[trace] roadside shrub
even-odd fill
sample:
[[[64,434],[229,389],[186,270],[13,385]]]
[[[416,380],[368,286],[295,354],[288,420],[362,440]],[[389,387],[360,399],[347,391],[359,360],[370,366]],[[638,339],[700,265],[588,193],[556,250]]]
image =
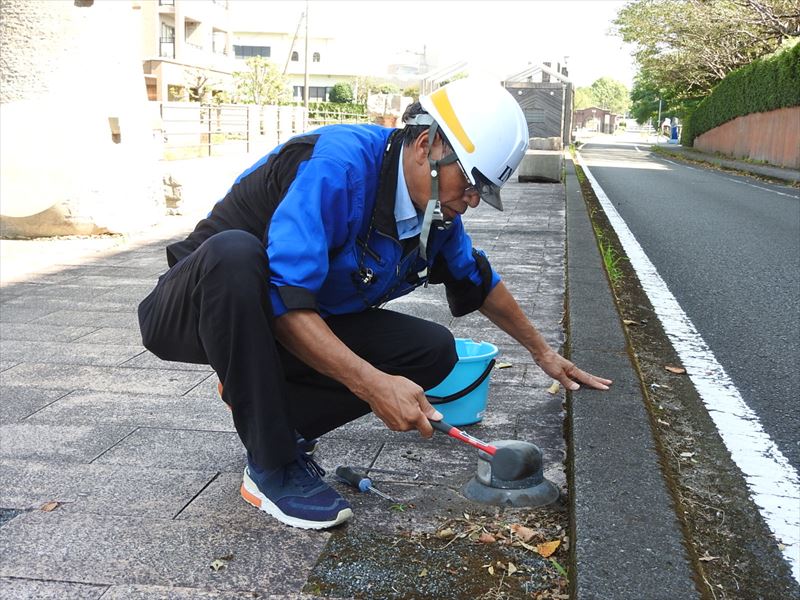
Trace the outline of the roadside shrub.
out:
[[[354,99],[353,89],[350,84],[342,82],[343,83],[336,83],[331,89],[329,97],[330,102],[342,104],[343,103],[352,103]]]
[[[780,51],[772,56],[760,59],[727,75],[698,105],[686,121],[682,130],[681,143],[686,146],[692,146],[696,137],[737,117],[758,112],[765,112],[782,108],[800,105],[800,42],[796,42],[793,47]]]

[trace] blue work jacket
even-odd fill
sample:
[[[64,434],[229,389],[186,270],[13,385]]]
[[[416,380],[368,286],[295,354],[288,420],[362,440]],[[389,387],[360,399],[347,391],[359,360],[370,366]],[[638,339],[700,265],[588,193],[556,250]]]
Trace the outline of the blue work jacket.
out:
[[[324,316],[359,312],[401,296],[426,283],[445,283],[451,310],[457,317],[479,308],[499,279],[482,252],[474,249],[458,215],[448,230],[431,230],[427,264],[419,257],[418,236],[400,242],[394,217],[397,178],[402,146],[400,131],[372,125],[332,125],[295,137],[275,149],[240,175],[226,195],[185,240],[167,248],[170,265],[197,248],[208,237],[226,229],[243,229],[262,239],[269,260],[271,310],[276,317],[295,309],[312,309]]]

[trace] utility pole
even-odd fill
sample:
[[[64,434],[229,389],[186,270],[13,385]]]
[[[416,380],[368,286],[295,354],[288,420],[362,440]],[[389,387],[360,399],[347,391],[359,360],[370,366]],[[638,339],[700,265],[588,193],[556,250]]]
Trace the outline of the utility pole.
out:
[[[309,40],[308,36],[309,26],[309,2],[306,0],[305,21],[305,49],[304,72],[304,105],[306,109],[308,109],[309,103],[309,89],[308,66],[308,56]]]
[[[659,101],[658,114],[656,126],[656,143],[658,143],[661,127],[661,119],[662,103],[662,99],[663,98],[659,97]]]

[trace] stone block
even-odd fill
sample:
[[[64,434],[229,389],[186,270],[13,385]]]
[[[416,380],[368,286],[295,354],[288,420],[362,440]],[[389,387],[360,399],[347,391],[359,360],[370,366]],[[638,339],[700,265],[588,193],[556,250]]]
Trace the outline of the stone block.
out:
[[[215,431],[220,432],[235,432],[230,412],[219,399],[208,400],[183,396],[157,396],[150,394],[116,394],[98,391],[76,391],[52,403],[25,421],[34,424],[95,425],[100,414],[104,424],[137,427]]]
[[[111,464],[164,469],[181,469],[204,470],[228,472],[241,472],[246,462],[244,447],[235,432],[197,431],[170,429],[147,429],[143,428],[136,431],[96,460],[96,464]]]
[[[8,424],[22,419],[68,393],[70,390],[46,389],[41,389],[33,387],[11,386],[3,386],[0,395],[0,424]]]
[[[78,389],[95,390],[114,393],[134,393],[164,395],[181,395],[196,385],[208,376],[204,373],[191,371],[140,369],[34,363],[22,363],[0,373],[0,386],[13,385],[74,390]]]
[[[561,151],[563,148],[563,144],[562,137],[533,137],[529,138],[529,150],[538,150]]]
[[[550,182],[557,183],[561,181],[563,166],[563,153],[560,151],[536,150],[528,150],[523,158],[517,172],[518,180],[520,183],[541,182]]]
[[[130,433],[131,428],[122,426],[68,426],[22,423],[0,425],[0,457],[7,458],[77,462],[89,462]]]
[[[109,586],[59,581],[44,581],[25,579],[19,579],[0,577],[0,598],[15,599],[38,599],[57,598],[61,600],[89,600],[100,598],[107,590]]]
[[[193,587],[223,591],[268,591],[280,597],[301,589],[330,534],[287,527],[253,508],[253,520],[246,525],[221,525],[205,520],[175,520],[67,513],[63,511],[43,512],[37,511],[18,516],[3,527],[0,548],[4,560],[0,564],[0,576],[42,580],[79,581],[88,584],[144,585]],[[220,570],[211,569],[212,562],[222,557],[231,557]]]
[[[216,473],[184,469],[164,470],[138,467],[89,464],[58,464],[16,460],[4,460],[0,466],[0,505],[25,509],[36,509],[49,501],[63,503],[56,509],[68,513],[91,513],[107,515],[124,515],[168,519],[176,515],[215,477]]]

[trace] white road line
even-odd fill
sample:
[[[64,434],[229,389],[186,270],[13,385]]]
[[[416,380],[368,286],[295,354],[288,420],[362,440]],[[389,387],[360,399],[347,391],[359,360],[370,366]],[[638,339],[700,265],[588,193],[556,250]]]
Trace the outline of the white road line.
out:
[[[724,177],[729,181],[740,184],[747,185],[754,188],[758,189],[793,198],[800,198],[800,192],[797,194],[791,194],[756,185],[751,183],[737,180],[729,177]]]
[[[636,151],[642,153],[640,152],[644,152],[636,145],[634,145],[634,147]]]
[[[749,407],[675,298],[585,163],[581,154],[577,153],[578,160],[593,188],[666,332],[704,403],[733,459],[743,473],[753,500],[774,535],[783,545],[782,553],[790,566],[794,579],[800,582],[800,515],[797,508],[800,503],[800,477],[774,442],[765,432],[758,417]]]
[[[663,158],[661,159],[664,160],[664,161],[674,165],[683,167],[692,170],[698,171],[702,169],[700,169],[693,167],[691,167],[685,164],[676,162]]]

